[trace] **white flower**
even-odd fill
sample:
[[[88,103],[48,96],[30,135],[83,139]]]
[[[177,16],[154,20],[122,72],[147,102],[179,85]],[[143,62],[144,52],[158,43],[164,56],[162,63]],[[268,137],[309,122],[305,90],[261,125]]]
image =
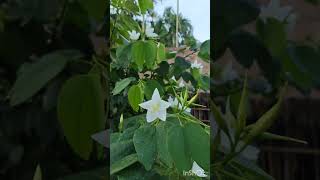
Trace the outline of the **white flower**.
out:
[[[145,32],[146,36],[150,38],[154,38],[158,36],[155,32],[154,34],[154,28],[152,28],[150,24],[147,24],[146,27]]]
[[[174,98],[174,100],[171,96],[168,98],[168,102],[171,104],[170,107],[177,108],[181,110],[182,110],[182,105],[179,103],[177,98]],[[185,112],[190,113],[191,113],[191,108],[187,108],[186,107]]]
[[[117,13],[117,9],[114,7],[110,5],[110,14],[116,14]]]
[[[169,31],[171,26],[170,24],[165,23],[164,26],[167,31]]]
[[[196,60],[191,64],[191,68],[194,69],[194,68],[201,69],[203,68],[203,65],[202,64],[197,62],[197,60]]]
[[[175,76],[172,76],[171,80],[176,81],[176,80]]]
[[[199,177],[207,177],[207,176],[202,168],[194,161],[192,167],[191,171],[196,175]]]
[[[185,85],[183,81],[184,80],[181,80],[178,87],[182,88],[186,86]]]
[[[128,32],[130,36],[130,39],[133,40],[138,40],[140,36],[140,33],[135,31],[136,30],[132,30],[134,31]]]
[[[163,100],[162,101],[158,90],[157,88],[156,88],[153,93],[151,100],[148,101],[143,103],[139,104],[140,107],[147,110],[147,114],[146,116],[147,122],[151,122],[157,119],[158,118],[163,121],[167,120],[166,119],[166,109],[170,107],[170,103]]]
[[[289,14],[292,8],[293,7],[289,6],[280,7],[280,1],[278,0],[270,0],[270,3],[266,6],[261,7],[261,11],[260,15],[259,15],[261,19],[265,22],[268,17],[272,17],[282,22],[282,21],[286,20],[285,19]]]

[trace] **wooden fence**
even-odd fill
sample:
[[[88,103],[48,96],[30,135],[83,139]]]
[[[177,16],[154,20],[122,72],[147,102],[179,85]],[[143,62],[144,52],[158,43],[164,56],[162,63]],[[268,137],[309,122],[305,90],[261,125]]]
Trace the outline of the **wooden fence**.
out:
[[[261,150],[259,160],[260,166],[277,180],[320,180],[320,99],[290,98],[285,101],[279,118],[268,132],[270,132],[295,138],[308,141],[307,145],[289,142],[281,142],[265,141],[258,145]],[[253,122],[267,110],[268,110],[273,103],[260,99],[256,99],[251,101],[252,111],[249,121]],[[193,108],[191,114],[209,124],[209,108]],[[209,107],[208,102],[210,95],[205,93],[200,94],[198,103]]]

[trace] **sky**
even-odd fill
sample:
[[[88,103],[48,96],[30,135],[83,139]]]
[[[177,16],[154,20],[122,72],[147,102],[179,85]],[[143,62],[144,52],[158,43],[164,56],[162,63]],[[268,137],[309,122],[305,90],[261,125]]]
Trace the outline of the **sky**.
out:
[[[202,42],[206,40],[210,39],[210,0],[180,0],[180,13],[185,17],[190,20],[194,30],[193,33],[196,39]],[[158,2],[155,6],[155,11],[160,15],[162,15],[165,8],[168,7],[173,7],[176,13],[176,8],[177,0],[162,0],[162,2]]]

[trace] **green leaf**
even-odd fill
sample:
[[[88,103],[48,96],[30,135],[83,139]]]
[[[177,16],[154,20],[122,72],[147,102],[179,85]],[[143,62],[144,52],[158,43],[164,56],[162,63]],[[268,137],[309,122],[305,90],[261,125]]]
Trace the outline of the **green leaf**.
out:
[[[155,160],[156,154],[156,130],[154,126],[147,125],[141,127],[135,131],[133,139],[134,144],[138,157],[139,162],[141,162],[144,166],[147,171],[151,170],[153,164]]]
[[[229,132],[225,119],[224,120],[223,115],[221,111],[220,110],[212,100],[210,100],[210,106],[211,112],[213,115],[215,121],[218,125],[220,129],[221,128],[227,135]]]
[[[91,17],[95,18],[95,20],[100,21],[104,19],[107,7],[108,2],[107,4],[104,0],[89,0],[91,1],[85,0],[78,0],[79,2],[82,6],[88,13]]]
[[[112,143],[110,147],[110,163],[112,164],[117,161],[125,157],[126,156],[131,154],[134,153],[134,147],[132,139],[128,140],[124,140]]]
[[[137,80],[133,77],[127,77],[129,78],[122,79],[122,80],[117,82],[114,89],[113,88],[112,94],[115,95],[116,95],[123,91],[131,82]]]
[[[259,136],[259,139],[264,140],[274,140],[283,141],[294,142],[304,144],[309,144],[305,141],[289,137],[278,135],[266,132],[265,132]]]
[[[132,56],[131,58],[131,52],[132,44],[127,44],[129,45],[120,46],[122,47],[117,48],[116,52],[116,56],[117,58],[115,62],[120,66],[124,68],[128,68],[130,64]]]
[[[153,1],[151,0],[138,0],[141,13],[144,14],[148,11],[146,10],[153,9]]]
[[[166,77],[168,74],[170,66],[167,61],[162,61],[159,65],[159,66],[155,71],[159,76]]]
[[[210,58],[210,40],[206,40],[208,41],[203,42],[200,47],[200,52],[199,50],[198,56],[203,60],[207,62],[209,62]]]
[[[271,126],[278,116],[280,114],[282,102],[284,97],[283,98],[285,91],[286,88],[283,88],[279,98],[276,104],[268,111],[264,114],[258,120],[253,126],[251,130],[249,132],[244,138],[244,141],[246,145],[252,142],[252,140],[266,131]]]
[[[139,69],[139,71],[142,71],[144,66],[145,66],[151,69],[154,67],[157,53],[155,43],[151,41],[138,41],[134,43],[132,47],[132,58],[133,62],[135,62]]]
[[[110,175],[112,175],[130,166],[138,161],[138,157],[137,154],[133,154],[129,155],[118,161],[112,164],[111,165],[110,171]]]
[[[168,129],[170,126],[168,125],[172,124],[167,122],[168,121],[163,122],[161,121],[156,127],[157,148],[158,156],[159,160],[167,166],[171,168],[173,164],[172,159],[169,153],[168,148]]]
[[[164,91],[162,87],[159,83],[158,81],[154,80],[148,80],[145,84],[144,92],[145,94],[146,99],[149,99],[147,100],[151,99],[153,93],[156,88],[158,89],[160,95],[161,97],[164,93]]]
[[[164,44],[160,43],[157,45],[157,62],[159,63],[166,59],[166,52]]]
[[[37,165],[35,173],[33,177],[33,180],[42,180],[42,174],[41,170],[40,165]]]
[[[256,28],[257,28],[257,32],[260,37],[271,52],[272,54],[273,55],[279,58],[281,57],[287,46],[287,38],[285,28],[285,24],[273,18],[268,18],[265,24],[262,20],[258,20]]]
[[[181,57],[176,57],[175,60],[175,62],[172,67],[170,71],[171,71],[170,75],[172,76],[170,77],[174,76],[178,79],[180,78],[183,72],[184,72],[191,67],[190,61],[189,63],[186,59],[185,59]]]
[[[52,79],[63,70],[66,64],[72,57],[68,57],[64,53],[68,51],[59,51],[52,53],[44,56],[34,63],[27,66],[18,77],[12,89],[11,94],[10,105],[14,106],[18,105],[24,102],[30,98],[35,94],[42,88]]]
[[[58,110],[58,118],[63,129],[66,138],[68,142],[71,146],[74,151],[84,159],[88,159],[90,154],[92,150],[92,144],[91,135],[101,131],[104,129],[104,105],[102,89],[100,83],[100,79],[98,75],[77,75],[68,80],[63,86],[59,94],[57,112]]]
[[[241,130],[242,131],[246,124],[247,114],[247,109],[248,97],[247,80],[247,74],[246,76],[242,92],[241,99],[240,99],[238,111],[237,116],[238,124],[239,122],[238,133],[240,134]]]
[[[192,123],[188,123],[184,125],[184,139],[187,146],[191,154],[192,159],[198,163],[205,171],[209,171],[210,165],[210,139],[209,134],[205,132],[205,130],[198,124]]]
[[[139,108],[139,104],[143,102],[144,97],[143,92],[140,86],[138,85],[134,85],[132,86],[131,86],[128,92],[128,95],[129,103],[133,109],[134,111],[138,112]]]
[[[179,125],[175,125],[171,127],[170,127],[168,131],[168,149],[175,166],[178,170],[179,172],[188,171],[191,169],[192,165],[191,159],[189,155],[189,153],[185,139],[183,131],[183,128]]]

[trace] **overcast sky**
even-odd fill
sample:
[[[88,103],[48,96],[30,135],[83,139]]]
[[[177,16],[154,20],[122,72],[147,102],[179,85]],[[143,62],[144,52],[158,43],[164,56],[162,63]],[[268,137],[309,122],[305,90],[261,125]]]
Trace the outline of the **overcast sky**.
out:
[[[185,17],[190,20],[192,25],[194,29],[194,35],[196,39],[202,42],[206,40],[210,39],[210,0],[180,0],[180,13]],[[156,3],[155,8],[156,12],[160,15],[162,15],[165,8],[171,6],[176,12],[176,8],[177,0],[162,0],[162,2]]]

